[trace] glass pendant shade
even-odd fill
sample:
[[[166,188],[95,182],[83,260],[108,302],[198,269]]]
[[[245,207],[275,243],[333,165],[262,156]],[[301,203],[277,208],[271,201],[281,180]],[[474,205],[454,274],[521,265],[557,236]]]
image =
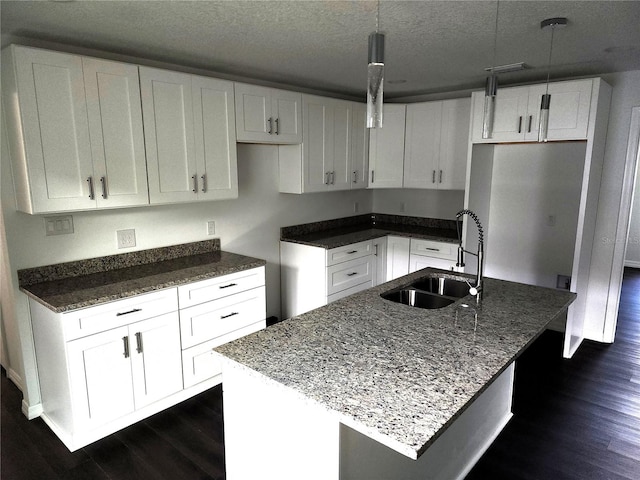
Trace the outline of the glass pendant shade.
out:
[[[548,142],[548,132],[549,110],[551,95],[547,93],[542,95],[539,125],[539,131],[538,140],[542,142]]]
[[[495,106],[495,102],[497,91],[497,76],[494,74],[487,78],[484,103],[482,139],[486,139],[491,138],[493,129]]]
[[[381,128],[383,120],[383,92],[384,70],[384,35],[376,32],[369,34],[368,66],[367,75],[367,111],[366,124],[367,128]]]

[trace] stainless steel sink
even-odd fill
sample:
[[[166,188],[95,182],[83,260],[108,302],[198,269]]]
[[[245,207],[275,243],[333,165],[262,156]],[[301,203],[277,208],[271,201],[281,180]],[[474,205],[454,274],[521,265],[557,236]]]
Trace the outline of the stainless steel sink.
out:
[[[461,298],[469,294],[469,285],[463,281],[450,278],[440,277],[433,276],[421,279],[411,284],[410,287],[422,291],[450,297]]]
[[[435,309],[442,308],[453,303],[458,299],[469,295],[469,286],[465,281],[441,276],[429,276],[420,279],[408,285],[385,292],[381,294],[381,298],[413,307],[428,309]]]
[[[450,298],[417,290],[410,288],[406,288],[382,293],[382,298],[398,303],[414,307],[429,309],[435,309],[444,307],[454,302],[456,300]]]

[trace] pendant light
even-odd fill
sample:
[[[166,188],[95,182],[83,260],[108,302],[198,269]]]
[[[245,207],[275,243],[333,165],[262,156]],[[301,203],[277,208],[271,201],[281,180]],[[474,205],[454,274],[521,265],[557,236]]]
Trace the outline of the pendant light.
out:
[[[376,18],[376,31],[370,34],[368,40],[368,59],[367,82],[367,111],[366,124],[367,128],[381,128],[383,120],[383,90],[384,68],[384,34],[379,33],[379,22],[380,0],[378,0]]]
[[[548,60],[546,88],[545,93],[542,97],[541,102],[541,107],[539,117],[539,125],[538,142],[548,142],[548,131],[549,111],[551,96],[549,93],[549,83],[554,34],[556,28],[561,28],[567,26],[567,18],[563,17],[545,19],[541,23],[541,29],[551,29],[551,37]]]
[[[492,67],[488,69],[490,73],[486,80],[484,105],[482,138],[485,139],[491,138],[492,134],[495,108],[495,98],[496,98],[498,82],[496,73],[494,69],[496,64],[497,43],[498,29],[498,20],[499,0],[496,3],[496,11],[495,30]]]

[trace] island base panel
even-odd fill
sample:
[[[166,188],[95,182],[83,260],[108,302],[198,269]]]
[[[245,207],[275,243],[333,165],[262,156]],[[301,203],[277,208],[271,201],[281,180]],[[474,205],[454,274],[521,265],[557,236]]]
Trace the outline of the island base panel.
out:
[[[344,425],[340,428],[340,480],[387,480],[391,478],[395,480],[451,480],[464,478],[506,425],[512,416],[511,410],[514,374],[514,364],[512,363],[435,441],[416,461]]]
[[[223,385],[226,479],[233,480],[256,478],[286,480],[316,480],[375,480],[452,479],[463,478],[483,454],[511,418],[514,369],[513,363],[481,394],[416,461],[340,423],[335,416],[285,387],[274,382],[223,357]]]

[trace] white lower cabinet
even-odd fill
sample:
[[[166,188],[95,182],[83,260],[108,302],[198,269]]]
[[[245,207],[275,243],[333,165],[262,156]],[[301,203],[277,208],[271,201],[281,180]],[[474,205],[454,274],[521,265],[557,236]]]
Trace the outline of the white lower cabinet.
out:
[[[75,450],[190,397],[221,382],[220,368],[212,354],[212,348],[266,327],[264,266],[202,281],[63,313],[56,313],[32,299],[30,305],[43,410],[42,418],[71,451]]]
[[[456,265],[457,259],[457,247],[456,243],[442,242],[422,239],[412,238],[410,244],[409,267],[409,272],[411,273],[424,268],[435,268],[458,271]]]
[[[284,319],[301,314],[362,290],[369,288],[373,285],[374,267],[373,243],[369,240],[332,249],[280,241],[281,270],[282,314]]]
[[[387,239],[386,264],[386,280],[389,281],[408,274],[409,272],[409,261],[410,239],[406,237],[388,236]]]

